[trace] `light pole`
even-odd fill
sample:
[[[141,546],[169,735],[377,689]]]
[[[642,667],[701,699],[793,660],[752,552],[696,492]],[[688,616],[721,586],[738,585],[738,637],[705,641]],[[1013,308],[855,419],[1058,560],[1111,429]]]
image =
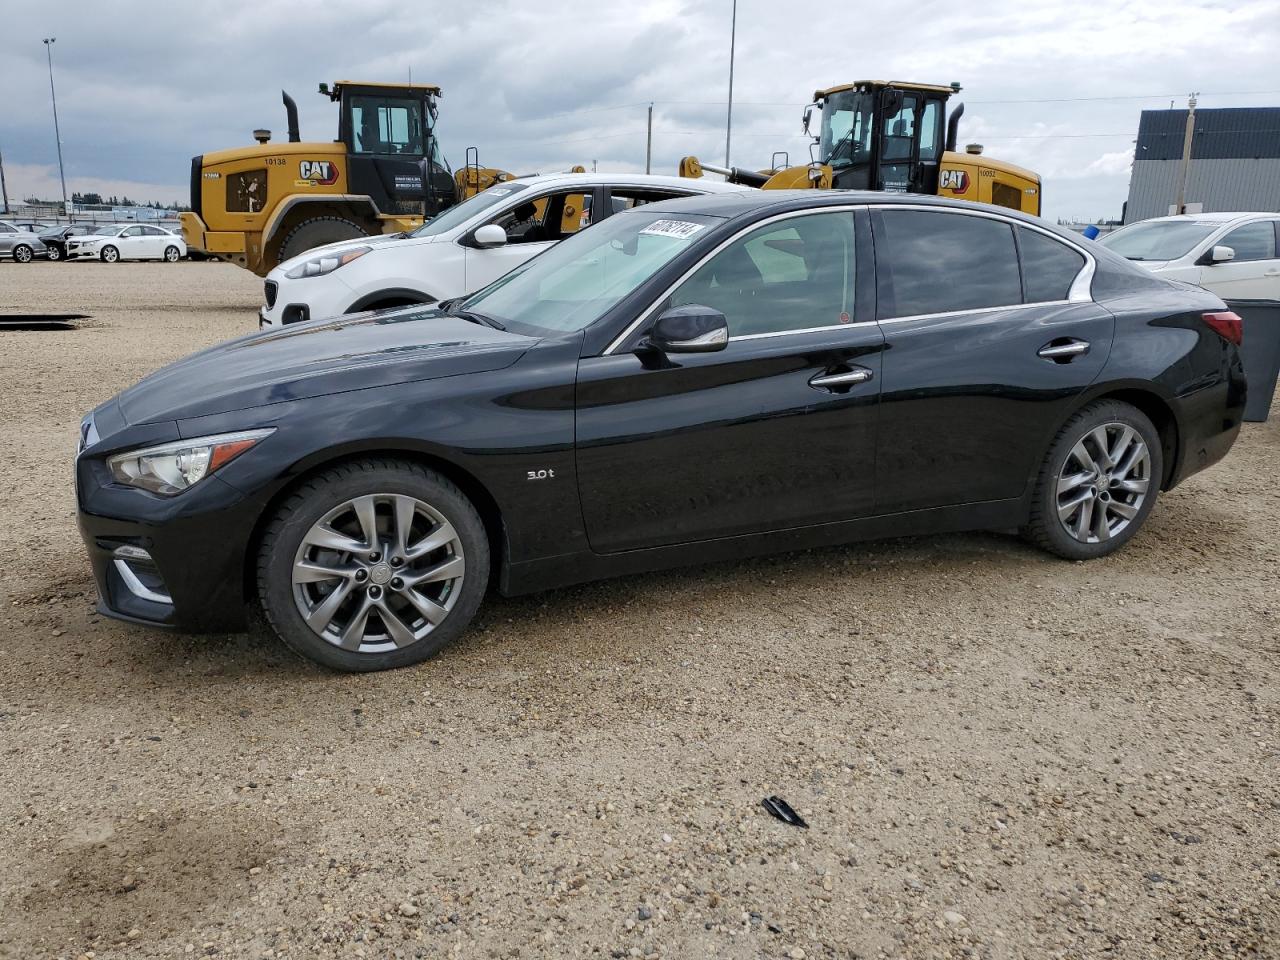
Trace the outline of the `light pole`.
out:
[[[53,72],[51,55],[52,45],[56,40],[56,36],[42,40],[46,47],[48,60],[55,133],[63,202],[63,215],[69,218],[70,214],[68,204],[62,155],[60,134],[56,106],[56,92],[54,86]]]
[[[726,167],[731,165],[730,153],[731,143],[731,132],[733,97],[733,87],[734,57],[736,37],[736,12],[737,0],[733,0],[732,11],[728,98],[728,104],[726,126],[726,146],[725,163]]]

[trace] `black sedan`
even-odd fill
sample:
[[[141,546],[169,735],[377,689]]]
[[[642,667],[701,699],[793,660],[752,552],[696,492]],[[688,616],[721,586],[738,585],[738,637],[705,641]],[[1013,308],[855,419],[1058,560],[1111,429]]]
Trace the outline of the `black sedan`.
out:
[[[1135,536],[1162,492],[1226,455],[1242,423],[1241,320],[1206,291],[1160,279],[1104,249],[1031,218],[987,206],[875,193],[763,191],[645,204],[580,233],[463,301],[313,321],[231,341],[175,363],[102,405],[84,420],[76,471],[80,523],[106,615],[190,631],[243,629],[252,603],[293,650],[340,670],[375,670],[419,662],[461,634],[491,586],[509,595],[637,571],[860,539],[972,528],[1019,529],[1047,551],[1074,560],[1102,557]]]
[[[46,245],[48,252],[48,259],[52,261],[63,261],[67,259],[66,243],[70,237],[94,234],[99,227],[92,224],[69,224],[44,229],[40,234],[41,241]]]

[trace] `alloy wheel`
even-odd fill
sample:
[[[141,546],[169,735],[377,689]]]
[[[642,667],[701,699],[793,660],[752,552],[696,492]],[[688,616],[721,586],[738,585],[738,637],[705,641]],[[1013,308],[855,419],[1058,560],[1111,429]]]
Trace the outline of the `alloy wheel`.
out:
[[[1125,529],[1139,514],[1148,494],[1153,478],[1151,453],[1141,435],[1130,425],[1120,422],[1110,422],[1089,430],[1070,450],[1057,481],[1057,506],[1059,519],[1068,534],[1081,543],[1097,543],[1109,540]]]
[[[378,494],[352,498],[324,515],[307,531],[295,555],[292,572],[295,603],[306,624],[321,638],[347,652],[384,653],[422,640],[449,615],[460,594],[465,571],[464,551],[457,531],[441,513],[423,501],[406,495]]]
[[[33,257],[33,251],[28,247],[24,245],[20,245],[15,248],[14,257],[17,262],[24,263],[28,263],[32,261]]]

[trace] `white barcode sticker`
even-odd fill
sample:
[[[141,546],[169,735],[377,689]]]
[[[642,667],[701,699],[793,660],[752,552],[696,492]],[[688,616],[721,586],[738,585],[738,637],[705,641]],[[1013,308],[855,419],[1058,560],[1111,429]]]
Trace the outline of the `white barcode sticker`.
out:
[[[674,220],[664,219],[658,220],[647,226],[640,231],[640,235],[647,235],[664,236],[681,240],[688,240],[705,228],[705,224]]]

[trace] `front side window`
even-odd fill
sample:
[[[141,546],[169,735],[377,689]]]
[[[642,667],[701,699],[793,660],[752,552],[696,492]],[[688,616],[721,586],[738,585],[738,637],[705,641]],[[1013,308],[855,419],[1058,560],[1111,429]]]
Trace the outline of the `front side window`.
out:
[[[1219,243],[1229,247],[1234,251],[1233,262],[1241,262],[1276,259],[1276,245],[1275,228],[1271,222],[1264,221],[1245,225],[1230,231]]]
[[[424,135],[420,102],[412,99],[393,99],[365,96],[353,96],[351,100],[353,145],[355,152],[363,154],[423,154]]]
[[[502,227],[506,231],[509,243],[515,244],[557,241],[590,225],[592,194],[566,191],[530,199],[488,221]]]
[[[581,330],[597,320],[723,219],[703,215],[650,213],[640,209],[607,218],[594,227],[568,238],[486,287],[461,304],[461,309],[477,311],[502,323],[560,332]]]
[[[143,233],[143,228],[138,226],[133,226],[122,231],[120,235],[123,237],[140,237]]]
[[[942,108],[940,100],[930,99],[925,101],[921,119],[919,157],[920,161],[936,161],[941,151],[942,141]]]
[[[1085,264],[1083,255],[1064,244],[1037,231],[1019,226],[1017,230],[1022,267],[1025,298],[1028,303],[1061,301],[1068,299],[1071,286]]]
[[[434,236],[448,232],[460,226],[489,209],[507,201],[512,195],[528,189],[527,185],[511,182],[493,186],[446,210],[411,232],[410,236],[417,237]]]
[[[880,318],[904,317],[1021,304],[1022,296],[1018,259],[1011,225],[999,220],[962,214],[909,210],[883,210],[877,222],[875,239]]]
[[[853,321],[855,268],[853,215],[847,211],[812,214],[789,218],[751,230],[711,258],[672,293],[671,306],[698,304],[714,308],[726,316],[731,337],[832,326]]]
[[[1103,237],[1098,241],[1118,254],[1132,261],[1166,261],[1182,258],[1218,228],[1218,223],[1181,220],[1162,220],[1131,224]]]

